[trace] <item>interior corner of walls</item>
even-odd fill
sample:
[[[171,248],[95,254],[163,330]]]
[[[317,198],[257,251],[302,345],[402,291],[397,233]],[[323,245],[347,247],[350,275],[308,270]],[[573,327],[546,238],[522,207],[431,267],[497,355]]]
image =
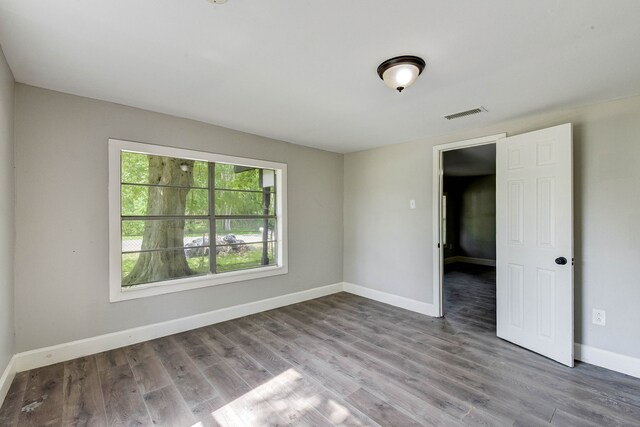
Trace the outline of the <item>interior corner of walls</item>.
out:
[[[2,403],[7,395],[8,392],[16,373],[16,365],[15,361],[16,359],[15,355],[12,356],[2,374],[0,377],[0,406],[2,406]]]
[[[347,282],[344,282],[344,291],[349,293],[404,309],[433,317],[437,317],[437,312],[434,304],[419,301],[409,298],[381,291]]]
[[[583,362],[598,366],[638,378],[640,378],[640,358],[625,355],[579,343],[574,343],[574,358]]]

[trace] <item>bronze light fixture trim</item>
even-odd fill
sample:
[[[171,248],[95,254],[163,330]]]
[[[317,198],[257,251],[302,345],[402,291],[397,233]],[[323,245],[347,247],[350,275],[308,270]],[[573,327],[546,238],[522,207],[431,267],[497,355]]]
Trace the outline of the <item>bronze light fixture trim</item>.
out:
[[[421,57],[405,55],[394,57],[383,62],[377,67],[377,72],[380,78],[384,81],[386,85],[401,92],[407,87],[414,83],[417,78],[425,68],[426,63]]]

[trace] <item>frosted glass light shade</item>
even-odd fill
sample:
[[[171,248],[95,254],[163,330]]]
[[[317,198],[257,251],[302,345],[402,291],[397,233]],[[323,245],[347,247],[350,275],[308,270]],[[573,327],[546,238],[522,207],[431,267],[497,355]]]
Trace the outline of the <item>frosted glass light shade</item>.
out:
[[[390,68],[385,71],[382,78],[387,86],[393,89],[401,90],[413,84],[419,75],[419,70],[416,66],[407,64],[400,64],[402,65],[397,65]]]
[[[378,74],[387,86],[400,92],[412,84],[413,84],[424,68],[425,62],[421,58],[413,56],[400,56],[384,61],[378,68]]]

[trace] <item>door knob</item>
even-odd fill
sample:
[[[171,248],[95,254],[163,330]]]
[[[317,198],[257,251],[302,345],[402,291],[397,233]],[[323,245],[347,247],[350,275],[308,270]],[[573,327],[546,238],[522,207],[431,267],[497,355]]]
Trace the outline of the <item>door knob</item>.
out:
[[[559,265],[563,265],[567,264],[567,259],[564,257],[559,257],[555,259],[555,263]]]

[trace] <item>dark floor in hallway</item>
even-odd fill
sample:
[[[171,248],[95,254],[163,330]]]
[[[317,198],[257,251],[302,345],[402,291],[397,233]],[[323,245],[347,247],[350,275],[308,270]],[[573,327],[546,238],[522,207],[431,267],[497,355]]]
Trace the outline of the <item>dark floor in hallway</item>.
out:
[[[496,328],[496,271],[495,267],[462,263],[445,264],[443,285],[444,293],[443,307],[446,318],[463,319],[493,332]]]

